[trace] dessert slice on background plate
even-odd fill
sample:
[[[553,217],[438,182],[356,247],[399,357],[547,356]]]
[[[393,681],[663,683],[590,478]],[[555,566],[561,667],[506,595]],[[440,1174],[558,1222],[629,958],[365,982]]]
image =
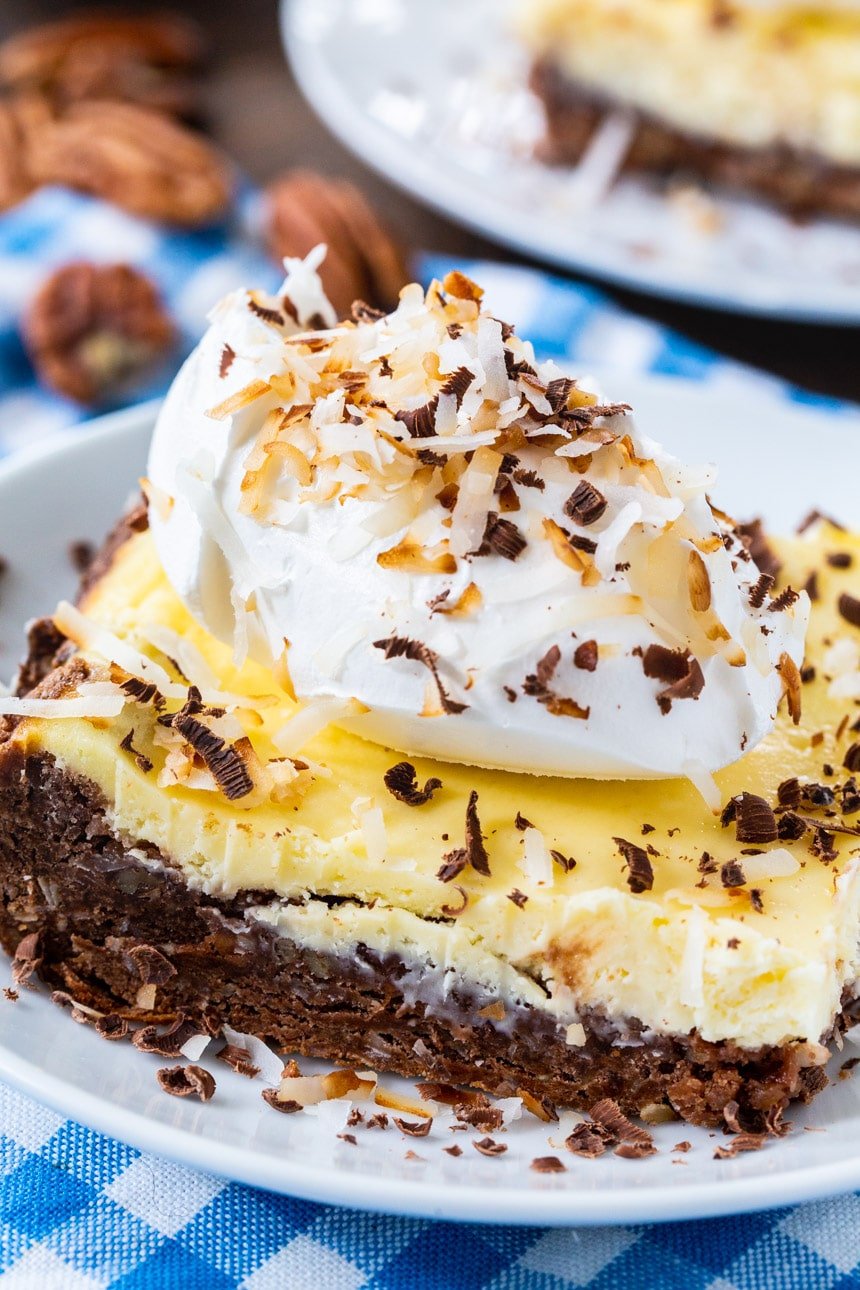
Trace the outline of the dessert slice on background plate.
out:
[[[176,381],[156,428],[143,507],[119,523],[79,597],[33,631],[19,697],[0,700],[6,731],[0,749],[0,933],[22,979],[36,972],[105,1029],[157,1025],[187,1037],[242,1032],[290,1052],[583,1109],[609,1097],[627,1112],[758,1131],[778,1129],[786,1105],[824,1086],[823,1065],[846,1020],[857,978],[859,745],[855,724],[860,650],[859,539],[823,520],[774,549],[710,505],[713,470],[683,466],[638,433],[625,405],[607,403],[553,366],[483,307],[480,288],[456,272],[425,292],[412,285],[387,317],[360,304],[339,324],[322,294],[312,258],[293,262],[279,297],[239,291],[216,308],[209,332]],[[294,1110],[307,1088],[290,1068],[273,1103]]]
[[[856,219],[860,216],[860,150],[857,128],[860,106],[856,75],[860,57],[860,17],[854,7],[834,0],[805,4],[790,0],[762,5],[749,0],[530,0],[518,9],[518,26],[534,58],[532,84],[547,110],[547,154],[556,161],[577,163],[593,148],[616,152],[624,169],[697,176],[712,183],[757,194],[792,210]]]

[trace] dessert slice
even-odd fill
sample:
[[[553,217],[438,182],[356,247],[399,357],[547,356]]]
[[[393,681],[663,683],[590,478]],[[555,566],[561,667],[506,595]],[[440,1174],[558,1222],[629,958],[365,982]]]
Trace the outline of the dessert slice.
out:
[[[616,149],[620,167],[665,175],[680,172],[762,196],[797,211],[818,212],[854,219],[860,217],[860,89],[857,72],[860,55],[860,17],[853,7],[828,0],[813,4],[788,2],[763,5],[747,0],[663,0],[530,0],[523,7],[519,26],[533,58],[532,82],[547,111],[547,154],[556,161],[577,163],[593,148]]]
[[[780,547],[780,583],[774,554],[707,503],[712,472],[682,467],[638,434],[629,415],[555,370],[481,307],[479,288],[455,274],[425,293],[410,287],[387,318],[357,306],[355,321],[334,325],[310,264],[294,264],[278,299],[242,292],[225,302],[165,404],[150,457],[149,505],[115,533],[80,599],[33,633],[23,696],[1,701],[8,728],[0,748],[0,936],[23,976],[35,969],[56,989],[107,1016],[255,1034],[284,1050],[586,1108],[608,1095],[630,1113],[661,1106],[699,1124],[775,1125],[788,1102],[822,1087],[828,1040],[840,1026],[858,974],[858,734],[851,729],[860,688],[860,605],[855,598],[858,539],[823,523]],[[809,602],[791,584],[813,591],[805,671],[800,672]]]

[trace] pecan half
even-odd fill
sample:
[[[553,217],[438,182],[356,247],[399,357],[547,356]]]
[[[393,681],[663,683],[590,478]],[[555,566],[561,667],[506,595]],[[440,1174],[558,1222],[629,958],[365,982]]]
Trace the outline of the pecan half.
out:
[[[34,186],[30,163],[30,144],[35,131],[50,120],[50,109],[47,101],[41,94],[15,94],[0,100],[0,210],[4,210],[14,205],[25,197]]]
[[[154,285],[140,271],[125,265],[97,265],[79,261],[57,270],[42,286],[30,304],[23,323],[24,338],[40,380],[58,392],[84,404],[97,403],[133,383],[171,348],[175,332]]]
[[[409,279],[402,252],[358,188],[346,180],[331,179],[302,169],[280,175],[267,189],[267,243],[274,258],[305,256],[319,241],[327,244],[328,252],[320,272],[328,296],[338,313],[345,317],[354,301],[359,300],[384,308],[395,307],[401,289]]]
[[[158,112],[132,104],[105,100],[77,102],[33,134],[29,155],[30,169],[34,182],[62,184],[102,197],[136,214],[186,226],[209,224],[227,209],[231,188],[230,169],[221,154],[203,137]]]
[[[70,17],[34,27],[11,37],[0,45],[0,83],[9,90],[38,89],[59,109],[81,99],[106,98],[134,102],[179,116],[193,117],[198,111],[197,96],[187,74],[201,63],[205,45],[200,27],[179,14],[163,13],[133,16],[105,13]]]

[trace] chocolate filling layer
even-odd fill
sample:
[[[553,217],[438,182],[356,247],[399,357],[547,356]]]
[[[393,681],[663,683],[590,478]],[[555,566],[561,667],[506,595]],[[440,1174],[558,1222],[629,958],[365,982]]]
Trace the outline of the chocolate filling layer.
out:
[[[762,1128],[794,1098],[807,1100],[827,1083],[821,1068],[802,1066],[805,1046],[794,1044],[751,1051],[703,1041],[696,1035],[656,1036],[636,1025],[592,1012],[582,1017],[585,1044],[570,1046],[552,1018],[526,1005],[506,1006],[504,1022],[480,1014],[494,1000],[463,978],[438,1005],[409,988],[410,966],[395,955],[380,955],[360,945],[351,956],[315,952],[247,918],[247,907],[271,899],[271,893],[249,892],[223,902],[190,890],[174,867],[144,842],[133,849],[112,833],[98,789],[61,770],[48,755],[27,757],[9,740],[0,744],[0,942],[11,955],[26,934],[40,932],[40,974],[49,985],[66,990],[80,1002],[133,1019],[164,1022],[181,1014],[215,1034],[225,1024],[260,1036],[281,1049],[432,1080],[476,1086],[502,1096],[525,1090],[535,1097],[585,1109],[604,1097],[614,1098],[629,1115],[650,1104],[667,1103],[693,1124],[719,1125],[726,1105],[736,1101],[744,1128]],[[154,1007],[143,1012],[139,1005],[141,945],[159,951],[176,971],[157,985]]]
[[[547,119],[546,158],[552,162],[574,164],[580,160],[598,126],[609,112],[621,109],[634,115],[635,131],[622,168],[626,171],[644,171],[667,177],[686,172],[709,183],[761,196],[799,215],[826,214],[849,219],[860,219],[860,169],[837,165],[814,153],[780,145],[763,148],[747,148],[686,134],[664,121],[573,82],[549,60],[539,60],[533,67],[530,84],[543,102]]]

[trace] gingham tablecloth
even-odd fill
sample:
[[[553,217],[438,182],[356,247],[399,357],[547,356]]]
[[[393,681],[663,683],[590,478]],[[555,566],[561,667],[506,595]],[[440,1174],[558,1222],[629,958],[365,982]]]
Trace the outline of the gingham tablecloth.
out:
[[[733,1219],[573,1231],[450,1224],[373,1215],[259,1192],[171,1164],[96,1134],[0,1084],[0,1277],[4,1290],[91,1290],[229,1290],[527,1290],[860,1290],[860,1197],[851,1196]],[[0,456],[51,432],[74,433],[81,411],[38,388],[17,334],[21,304],[51,267],[74,257],[137,263],[157,280],[178,321],[186,349],[200,332],[207,308],[226,290],[242,282],[275,285],[279,275],[249,240],[254,201],[246,201],[242,229],[172,234],[85,198],[48,189],[0,219]],[[672,374],[747,390],[755,382],[790,400],[815,401],[839,415],[840,405],[792,390],[615,308],[599,292],[530,271],[492,264],[460,265],[484,284],[497,315],[514,321],[544,354],[623,372]],[[419,268],[425,277],[444,271],[445,263],[428,257]]]

